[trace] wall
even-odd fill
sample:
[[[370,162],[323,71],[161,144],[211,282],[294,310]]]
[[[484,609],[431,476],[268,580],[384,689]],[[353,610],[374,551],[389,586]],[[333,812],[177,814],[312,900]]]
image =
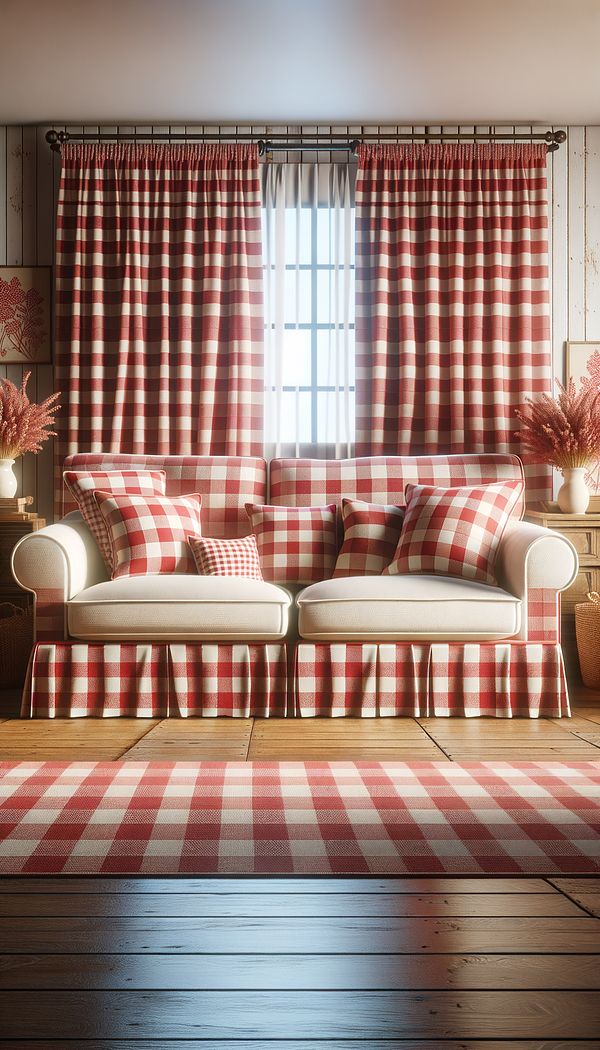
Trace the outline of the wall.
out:
[[[555,375],[564,379],[564,340],[600,340],[600,126],[573,126],[568,129],[568,141],[556,152],[549,154],[550,246],[552,309],[552,335]],[[58,183],[58,155],[51,152],[45,141],[46,126],[12,126],[0,128],[0,265],[51,265],[53,256],[55,195]],[[34,494],[38,513],[48,518],[52,518],[52,473],[51,450],[48,446],[39,456],[25,456],[19,465],[20,492]],[[52,366],[36,366],[28,389],[32,398],[41,399],[52,391]],[[303,126],[304,133],[325,132],[347,133],[351,136],[381,130],[375,126]],[[272,136],[285,135],[291,127],[238,126],[238,131]],[[20,366],[1,366],[0,373],[19,383],[25,369]],[[152,126],[121,129],[135,131],[141,141],[152,138]],[[172,131],[216,131],[215,126],[173,126]],[[530,127],[503,126],[492,129],[497,132],[530,131]],[[99,127],[80,127],[67,130],[97,132]],[[343,163],[346,154],[336,153],[330,158]],[[394,131],[412,131],[410,127],[393,127]],[[490,130],[463,126],[462,131]],[[304,160],[314,160],[317,156],[304,154]],[[116,131],[116,127],[103,127],[101,131]],[[319,154],[321,159],[329,160],[330,154]],[[298,154],[290,154],[289,160],[297,159]],[[459,129],[446,127],[446,132]]]

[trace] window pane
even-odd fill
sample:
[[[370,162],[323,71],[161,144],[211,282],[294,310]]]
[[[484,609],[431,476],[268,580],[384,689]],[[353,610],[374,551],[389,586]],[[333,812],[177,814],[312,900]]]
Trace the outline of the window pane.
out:
[[[342,443],[353,442],[354,436],[355,396],[353,390],[345,395],[339,395],[332,392],[317,392],[317,411],[318,443],[335,444],[336,439]]]
[[[280,349],[282,356],[282,386],[311,386],[311,332],[306,330],[285,330],[283,336],[283,343]]]
[[[285,271],[285,294],[284,319],[285,323],[307,323],[311,321],[311,272],[307,270],[290,269]]]
[[[331,264],[348,262],[354,266],[354,222],[355,212],[352,208],[350,223],[346,224],[342,215],[336,223],[333,210],[321,207],[317,209],[317,260],[319,264]]]
[[[317,386],[343,385],[355,386],[355,337],[353,328],[345,331],[339,328],[336,330],[320,330],[317,334]]]
[[[286,208],[285,213],[285,263],[293,265],[298,264],[311,264],[311,208]]]
[[[311,440],[311,394],[307,392],[285,392],[281,393],[281,442],[286,443],[292,443],[299,442],[308,444]]]
[[[322,323],[328,323],[342,320],[346,312],[350,321],[353,321],[354,309],[354,271],[338,268],[334,270],[319,270],[317,276],[317,322]]]

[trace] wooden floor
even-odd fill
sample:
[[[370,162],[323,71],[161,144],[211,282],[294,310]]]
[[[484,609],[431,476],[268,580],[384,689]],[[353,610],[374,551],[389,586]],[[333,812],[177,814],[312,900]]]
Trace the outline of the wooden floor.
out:
[[[600,878],[568,878],[242,879],[236,877],[183,879],[0,878],[0,1049],[173,1050],[498,1050],[561,1050],[600,1047]],[[0,713],[0,760],[189,759],[430,759],[443,762],[477,760],[600,760],[600,695],[578,690],[571,720],[416,719],[380,720],[84,720],[22,721],[14,717],[16,698],[4,697]]]
[[[564,719],[510,720],[489,718],[275,719],[89,719],[19,720],[17,694],[7,695],[0,702],[0,761],[23,760],[195,760],[357,760],[364,759],[405,761],[552,760],[600,760],[600,693],[581,688],[573,690],[573,717]]]
[[[0,1048],[74,1047],[122,1050],[142,1047],[256,1050],[434,1050],[548,1050],[600,1046],[600,919],[593,916],[600,899],[600,879],[487,878],[346,879],[6,879],[0,882]]]

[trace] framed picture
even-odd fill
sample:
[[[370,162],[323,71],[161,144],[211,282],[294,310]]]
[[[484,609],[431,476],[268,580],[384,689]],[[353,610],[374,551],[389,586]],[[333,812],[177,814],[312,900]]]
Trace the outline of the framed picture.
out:
[[[0,267],[0,365],[15,363],[29,365],[51,363],[51,266],[29,267]]]
[[[582,381],[586,383],[590,382],[595,384],[600,390],[600,342],[566,342],[566,377],[567,381],[571,378],[575,381],[576,387],[579,388]]]

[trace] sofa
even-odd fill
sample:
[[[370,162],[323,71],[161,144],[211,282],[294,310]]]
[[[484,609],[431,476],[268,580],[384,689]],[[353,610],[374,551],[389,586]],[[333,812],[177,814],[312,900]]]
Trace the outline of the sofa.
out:
[[[110,579],[94,538],[65,491],[62,520],[22,539],[13,551],[12,568],[17,583],[34,594],[36,638],[22,701],[23,717],[308,716],[568,716],[569,702],[560,644],[560,592],[572,584],[578,568],[575,548],[559,534],[522,521],[523,499],[516,508],[499,544],[495,585],[436,575],[362,576],[318,580],[307,585],[188,574]],[[524,470],[518,457],[501,454],[363,458],[340,460],[276,459],[270,462],[250,457],[153,456],[79,452],[64,461],[66,470],[158,469],[166,472],[166,494],[201,493],[203,535],[230,539],[250,534],[246,503],[294,507],[340,505],[343,497],[381,504],[404,504],[406,484],[454,486],[522,479]]]

